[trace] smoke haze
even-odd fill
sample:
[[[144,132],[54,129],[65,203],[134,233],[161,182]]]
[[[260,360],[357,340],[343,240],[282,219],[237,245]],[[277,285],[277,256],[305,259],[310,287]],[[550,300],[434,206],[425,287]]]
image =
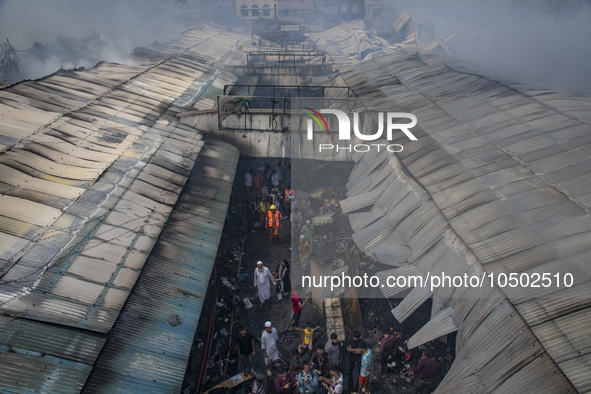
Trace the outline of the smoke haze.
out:
[[[587,0],[533,1],[509,1],[505,0],[487,1],[476,0],[472,1],[450,0],[452,1],[425,1],[413,8],[421,19],[434,23],[436,35],[438,26],[444,28],[456,23],[473,27],[465,32],[465,38],[455,46],[454,55],[477,64],[484,70],[492,74],[522,82],[558,89],[591,94],[591,2]]]
[[[405,1],[391,0],[380,14],[380,19],[391,24],[397,19],[398,10],[407,9],[421,23],[432,25],[435,35],[444,35],[454,28],[460,32],[448,41],[453,55],[477,64],[478,68],[491,74],[521,82],[557,89],[591,94],[591,0],[423,0]],[[129,62],[128,56],[136,46],[147,46],[157,40],[169,40],[198,23],[205,13],[192,8],[179,7],[176,1],[140,0],[0,0],[0,42],[8,38],[17,50],[28,50],[37,42],[47,47],[46,55],[33,57],[19,51],[27,78],[36,78],[55,71],[59,68],[91,67],[99,61]],[[202,4],[218,23],[221,19],[235,27],[234,10],[216,11],[217,0],[204,0]],[[68,41],[65,37],[88,41],[83,43]],[[90,38],[94,30],[98,34]]]
[[[23,52],[18,53],[27,78],[37,78],[55,71],[60,68],[91,67],[101,60],[123,63],[129,63],[128,56],[136,46],[147,46],[158,40],[164,41],[175,38],[183,31],[195,25],[199,16],[177,6],[172,2],[126,2],[114,0],[0,0],[0,41],[4,42],[8,38],[13,46],[20,51],[32,49],[29,53]]]

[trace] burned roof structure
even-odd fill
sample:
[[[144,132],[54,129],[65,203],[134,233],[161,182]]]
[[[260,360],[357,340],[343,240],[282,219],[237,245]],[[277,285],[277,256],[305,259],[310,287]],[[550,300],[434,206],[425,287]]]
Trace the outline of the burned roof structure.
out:
[[[234,85],[238,89],[268,81],[271,71],[277,85],[305,84],[323,87],[323,97],[346,99],[352,93],[363,104],[358,110],[376,121],[378,111],[400,110],[417,116],[416,142],[400,135],[403,152],[353,153],[345,150],[321,159],[356,161],[342,206],[349,219],[357,246],[395,266],[381,275],[442,273],[479,275],[540,272],[573,274],[573,287],[414,288],[392,312],[402,322],[428,298],[433,297],[432,320],[408,341],[412,347],[457,330],[457,358],[436,393],[591,392],[591,287],[589,267],[591,232],[591,100],[587,97],[535,87],[487,75],[441,51],[430,51],[408,40],[400,47],[369,33],[362,22],[352,22],[309,37],[315,50],[323,51],[321,68],[293,54],[293,64],[247,65],[252,36],[204,25],[186,32],[179,39],[134,51],[135,67],[104,62],[87,71],[62,71],[35,81],[20,82],[0,90],[0,352],[0,392],[179,392],[221,233],[239,154],[275,157],[288,156],[297,142],[300,159],[317,157],[303,138],[292,139],[294,130],[270,127],[279,115],[266,108],[251,109],[250,121],[262,128],[238,131],[220,122],[219,97],[227,96],[223,85]],[[325,75],[292,75],[288,72],[322,69]],[[169,316],[178,314],[181,325],[169,325]],[[384,288],[384,296],[394,297],[399,289]],[[361,207],[371,207],[370,212],[354,212]],[[324,142],[337,137],[320,135]],[[233,113],[242,122],[248,117]]]
[[[351,197],[370,192],[375,202],[369,214],[350,214],[356,244],[367,253],[375,248],[402,245],[410,247],[411,255],[400,268],[381,273],[385,277],[409,271],[422,275],[445,272],[450,275],[477,275],[544,272],[549,275],[570,272],[575,279],[573,287],[520,287],[457,289],[449,288],[415,288],[393,312],[397,320],[404,320],[428,297],[434,297],[433,319],[450,319],[449,331],[458,331],[457,360],[436,392],[532,392],[588,392],[590,388],[588,361],[591,356],[584,343],[591,330],[588,320],[590,299],[589,268],[591,229],[588,180],[591,163],[588,149],[591,133],[589,98],[524,85],[480,74],[461,62],[428,52],[403,51],[357,64],[341,73],[344,82],[359,94],[372,92],[368,107],[389,99],[404,111],[412,112],[419,120],[418,142],[403,142],[405,150],[397,154],[357,155],[357,164],[348,186]],[[440,324],[427,325],[410,341],[419,344],[443,335]],[[384,295],[393,296],[398,290],[386,289]]]
[[[425,276],[428,272],[455,275],[468,273],[477,275],[544,272],[550,275],[568,272],[574,277],[573,287],[547,287],[461,288],[414,288],[392,312],[399,321],[404,320],[429,297],[434,298],[432,320],[408,342],[412,347],[457,330],[457,359],[436,393],[591,392],[590,350],[587,339],[591,332],[590,316],[591,292],[589,264],[591,233],[589,173],[591,169],[591,100],[587,97],[530,86],[482,74],[469,65],[442,54],[408,48],[342,68],[339,83],[350,87],[361,99],[366,107],[387,110],[389,105],[418,117],[418,141],[409,142],[403,134],[397,141],[405,146],[401,153],[353,154],[356,164],[348,185],[349,197],[374,202],[370,213],[354,213],[349,216],[356,244],[365,252],[390,250],[395,258],[398,247],[407,246],[412,253],[398,268],[383,272],[382,277],[410,272]],[[386,287],[385,296],[393,296],[396,292]]]
[[[436,393],[591,392],[590,350],[589,346],[591,291],[589,266],[591,233],[589,173],[591,169],[591,102],[588,97],[527,85],[486,74],[468,63],[450,57],[443,51],[426,51],[408,41],[402,45],[379,45],[375,37],[355,21],[312,36],[318,49],[325,49],[340,62],[338,73],[315,79],[319,85],[348,87],[362,104],[360,111],[373,118],[374,131],[379,111],[407,111],[418,117],[417,141],[409,141],[402,133],[395,142],[405,147],[401,153],[333,151],[321,160],[352,160],[357,162],[347,186],[349,199],[342,202],[343,212],[348,213],[355,243],[362,250],[398,267],[381,273],[382,284],[389,275],[465,274],[478,275],[545,272],[549,275],[570,273],[574,279],[572,286],[534,287],[424,288],[414,288],[392,312],[402,322],[428,298],[433,298],[432,320],[408,342],[414,347],[456,330],[457,334],[457,358]],[[215,127],[208,130],[254,155],[276,155],[285,152],[298,152],[300,158],[320,158],[311,142],[288,133],[256,131],[242,135]],[[208,127],[196,113],[185,113],[181,122]],[[338,144],[337,136],[318,133],[313,142]],[[406,288],[384,288],[384,296],[395,297]],[[359,53],[358,43],[365,42],[367,53]],[[357,209],[370,206],[370,212],[354,213]],[[355,136],[350,143],[364,143]]]
[[[208,82],[213,66],[230,58],[242,35],[202,26],[185,32],[178,40],[156,46],[158,57],[146,58],[137,67],[103,62],[86,71],[61,71],[36,81],[23,81],[0,90],[0,186],[2,190],[0,206],[0,352],[0,391],[47,393],[142,391],[179,392],[225,218],[239,152],[235,148],[178,122],[175,103],[199,99],[200,88]],[[171,314],[179,315],[181,324],[173,327],[167,321]]]

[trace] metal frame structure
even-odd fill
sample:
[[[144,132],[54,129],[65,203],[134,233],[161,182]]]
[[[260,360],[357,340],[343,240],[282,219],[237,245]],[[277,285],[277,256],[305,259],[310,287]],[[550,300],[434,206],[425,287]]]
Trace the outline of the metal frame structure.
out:
[[[22,67],[19,59],[15,49],[10,43],[7,37],[5,42],[0,44],[0,75],[4,76],[9,75],[20,77],[22,74]]]
[[[247,88],[247,96],[255,96],[254,93],[257,88],[272,88],[272,93],[269,97],[326,97],[326,89],[340,89],[347,90],[347,97],[351,97],[351,89],[346,86],[312,86],[290,85],[259,85],[237,84],[231,84],[227,85],[224,85],[223,94],[225,96],[230,96],[234,94],[230,94],[234,88]],[[308,95],[305,95],[305,91],[314,92],[322,91],[320,96],[312,94]],[[274,94],[278,90],[286,93],[284,94]],[[290,89],[292,92],[295,90],[296,95],[290,94]]]
[[[275,48],[278,46],[283,50],[306,51],[316,51],[316,42],[305,42],[297,40],[286,40],[282,39],[278,40],[274,40],[265,38],[259,38],[256,42],[253,38],[253,45],[256,45],[260,47],[264,47]]]
[[[289,115],[299,112],[299,109],[292,110],[292,99],[297,97],[293,97],[245,96],[217,96],[218,128],[220,130],[255,131],[289,131],[284,128],[279,127],[275,128],[258,129],[249,126],[247,121],[248,116],[257,115],[266,115],[270,116],[274,119],[279,115]],[[323,101],[321,105],[322,108],[328,108],[337,103],[347,103],[347,111],[355,111],[358,101],[347,98],[332,98],[317,98]],[[223,121],[229,116],[234,114],[239,117],[244,117],[244,127],[229,127],[223,125]],[[231,110],[227,110],[229,107],[225,104],[232,101],[236,103]],[[350,108],[349,103],[354,103]]]
[[[296,66],[299,65],[309,65],[318,64],[325,65],[326,61],[326,55],[324,51],[252,51],[247,54],[247,64],[251,66],[278,65]],[[314,63],[313,59],[321,60],[321,63]],[[260,58],[261,62],[254,62]],[[273,60],[274,57],[278,60]]]

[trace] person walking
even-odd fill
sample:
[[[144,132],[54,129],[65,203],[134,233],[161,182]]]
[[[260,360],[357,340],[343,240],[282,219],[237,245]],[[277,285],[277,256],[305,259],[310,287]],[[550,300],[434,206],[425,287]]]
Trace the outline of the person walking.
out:
[[[283,297],[283,293],[287,293],[291,292],[290,271],[289,263],[287,260],[283,260],[277,268],[274,274],[275,279],[274,280],[277,286],[276,290],[278,301],[282,301]]]
[[[390,358],[396,354],[397,348],[397,338],[396,334],[392,328],[388,328],[382,327],[383,337],[379,344],[379,362],[380,370],[382,374],[380,379],[386,379],[389,377],[388,370],[388,363]]]
[[[259,204],[257,210],[259,212],[260,216],[260,227],[265,226],[266,221],[268,216],[267,212],[269,211],[270,205],[267,199],[263,198]]]
[[[254,170],[251,168],[246,172],[244,177],[246,189],[246,195],[248,198],[252,197],[253,191],[253,178]]]
[[[300,232],[300,223],[302,219],[302,215],[301,210],[297,209],[294,205],[292,212],[291,210],[290,219],[290,220],[294,225],[298,226],[298,232]]]
[[[276,243],[280,243],[278,235],[279,235],[279,229],[281,225],[281,220],[280,213],[276,209],[275,205],[271,205],[268,214],[268,219],[266,223],[266,228],[270,229],[270,234],[272,245]]]
[[[272,283],[274,283],[274,279],[270,271],[267,267],[264,267],[262,261],[257,261],[257,267],[254,273],[254,286],[257,288],[260,302],[260,309],[264,304],[271,296],[270,288]]]
[[[305,237],[307,242],[311,245],[315,237],[315,235],[314,226],[312,225],[310,220],[307,220],[305,225],[302,227],[301,232]]]
[[[304,234],[300,235],[299,253],[304,275],[307,275],[309,272],[309,259],[312,251],[309,243],[308,243]]]
[[[300,260],[299,248],[300,230],[299,226],[296,223],[292,221],[291,224],[291,247],[292,261],[296,261]]]
[[[278,188],[277,189],[276,187],[271,190],[271,194],[269,196],[271,200],[271,204],[276,206],[277,209],[280,210],[282,202],[282,197],[281,193]]]
[[[412,394],[425,394],[429,393],[433,384],[436,373],[444,367],[432,357],[432,353],[429,351],[425,351],[422,356],[426,357],[413,368],[413,372],[415,376],[415,383]]]
[[[330,337],[325,346],[325,351],[329,359],[331,365],[335,364],[338,365],[339,363],[339,355],[338,336],[334,332],[330,334]]]
[[[372,352],[367,342],[363,342],[358,346],[362,351],[361,365],[360,369],[359,380],[359,385],[357,394],[361,393],[364,386],[368,387],[371,375],[373,375],[373,361]]]
[[[253,177],[253,185],[255,197],[255,199],[258,203],[263,197],[262,195],[263,179],[261,175],[258,171],[255,171]]]
[[[271,174],[273,170],[272,170],[271,166],[267,163],[265,166],[263,176],[265,184],[265,186],[269,189],[273,188],[272,187]]]
[[[284,198],[285,208],[285,215],[290,217],[291,213],[291,204],[292,202],[295,198],[295,191],[288,185],[285,189],[284,194],[285,194]]]
[[[278,175],[278,179],[280,183],[283,182],[284,167],[282,165],[281,161],[278,161],[276,164],[275,170]]]
[[[271,173],[271,183],[272,187],[278,187],[280,183],[279,176],[279,175],[276,170],[272,170]]]
[[[254,224],[254,223],[258,221],[257,207],[251,198],[250,198],[246,207],[246,215],[249,221],[249,230]]]
[[[308,300],[308,297],[303,303],[299,294],[303,289],[301,285],[297,285],[295,290],[291,293],[292,302],[292,306],[294,314],[292,319],[290,323],[296,330],[300,330],[299,326],[299,322],[301,315],[302,309]]]
[[[278,335],[276,329],[272,325],[270,321],[265,322],[265,329],[261,336],[261,348],[263,351],[263,355],[265,359],[265,362],[267,374],[270,378],[272,376],[271,365],[275,363],[275,361],[279,359],[279,354],[277,349],[278,345]]]
[[[349,387],[353,386],[354,379],[353,375],[354,369],[356,365],[360,365],[362,356],[361,349],[358,348],[361,343],[361,334],[359,331],[355,331],[352,337],[349,338],[347,344],[348,361],[349,361],[348,373]]]
[[[252,334],[248,333],[245,327],[242,324],[238,329],[238,334],[235,340],[239,359],[243,361],[245,374],[251,371],[252,365],[252,360],[255,354],[254,338]]]
[[[313,348],[313,344],[314,328],[312,328],[312,324],[311,322],[307,322],[306,324],[306,328],[303,330],[302,335],[302,343],[301,347],[307,349],[311,351]]]

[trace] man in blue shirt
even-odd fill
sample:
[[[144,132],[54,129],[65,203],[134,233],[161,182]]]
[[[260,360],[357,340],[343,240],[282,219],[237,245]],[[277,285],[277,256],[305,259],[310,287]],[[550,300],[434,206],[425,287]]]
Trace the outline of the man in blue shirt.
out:
[[[359,386],[357,394],[361,394],[363,386],[368,386],[371,375],[373,375],[373,363],[372,352],[367,342],[362,342],[359,347],[359,348],[363,350],[361,362],[360,374],[359,377]]]
[[[304,394],[308,394],[308,393],[312,394],[316,393],[318,386],[318,379],[315,373],[312,368],[310,362],[303,365],[303,370],[298,374],[297,379],[299,384],[298,387],[299,393]]]

